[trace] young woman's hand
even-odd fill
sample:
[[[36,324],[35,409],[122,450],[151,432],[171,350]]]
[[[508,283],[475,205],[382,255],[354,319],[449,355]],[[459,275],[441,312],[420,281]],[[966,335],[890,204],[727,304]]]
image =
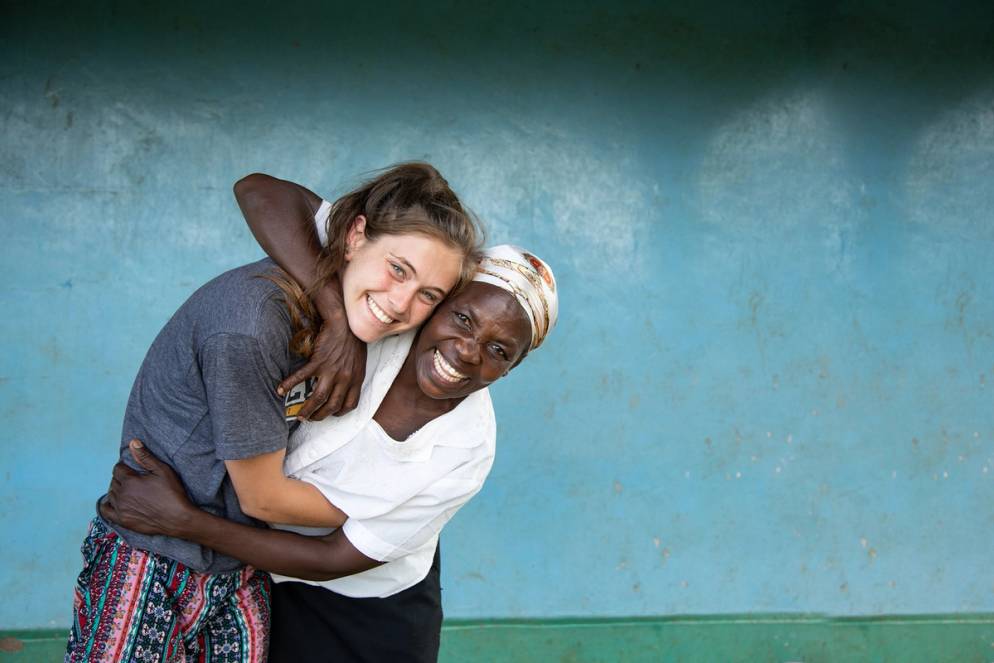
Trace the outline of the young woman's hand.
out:
[[[101,516],[107,520],[142,534],[175,536],[182,538],[185,528],[198,509],[189,501],[185,489],[172,468],[158,459],[136,439],[130,442],[131,453],[137,463],[145,469],[144,473],[136,471],[119,461],[115,466],[112,481],[107,495],[100,505]]]
[[[328,284],[315,299],[315,305],[324,322],[314,341],[314,351],[308,363],[283,380],[278,387],[278,393],[285,394],[308,378],[315,378],[314,391],[297,414],[299,419],[321,420],[330,415],[340,416],[354,409],[357,405],[365,375],[366,359],[366,345],[352,334],[342,305],[340,287]]]

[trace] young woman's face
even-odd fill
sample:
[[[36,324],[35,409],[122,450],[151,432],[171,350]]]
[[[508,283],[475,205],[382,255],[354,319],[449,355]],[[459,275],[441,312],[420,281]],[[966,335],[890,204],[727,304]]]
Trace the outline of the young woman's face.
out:
[[[345,309],[351,330],[360,340],[369,343],[419,326],[457,283],[463,259],[463,255],[440,240],[417,234],[382,235],[374,241],[367,238],[363,232],[365,220],[360,216],[347,238],[349,248],[341,278]]]
[[[493,285],[474,281],[457,295],[443,303],[422,330],[415,346],[415,364],[418,383],[424,394],[434,398],[453,398],[462,397],[488,385],[507,373],[528,350],[531,340],[531,325],[524,311],[513,294]]]

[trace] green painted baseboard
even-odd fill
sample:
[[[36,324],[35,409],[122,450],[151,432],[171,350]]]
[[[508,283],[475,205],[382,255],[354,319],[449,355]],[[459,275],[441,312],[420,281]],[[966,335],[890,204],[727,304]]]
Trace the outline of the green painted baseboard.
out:
[[[963,615],[957,614],[884,617],[852,617],[838,618],[813,615],[763,615],[611,619],[516,620],[448,620],[443,628],[441,663],[525,663],[529,662],[594,663],[636,662],[765,662],[844,663],[848,662],[953,663],[994,663],[994,615]],[[65,631],[39,630],[35,631],[0,631],[0,662],[51,663],[63,660]]]

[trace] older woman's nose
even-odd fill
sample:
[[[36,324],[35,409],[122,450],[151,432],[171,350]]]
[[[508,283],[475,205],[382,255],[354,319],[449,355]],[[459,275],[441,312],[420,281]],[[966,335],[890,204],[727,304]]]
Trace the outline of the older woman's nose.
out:
[[[455,347],[461,361],[470,364],[478,364],[480,361],[480,345],[474,337],[461,337],[455,342]]]

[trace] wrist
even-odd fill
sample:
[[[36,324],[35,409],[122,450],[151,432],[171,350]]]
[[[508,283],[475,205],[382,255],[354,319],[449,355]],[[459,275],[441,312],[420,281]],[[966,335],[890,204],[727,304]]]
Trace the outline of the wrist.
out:
[[[199,509],[191,505],[185,507],[175,515],[170,524],[169,531],[166,532],[167,535],[187,540],[197,540],[199,530],[198,526],[204,513]]]
[[[336,281],[327,283],[318,290],[314,295],[313,299],[315,307],[318,313],[325,322],[341,323],[347,319],[345,314],[343,298],[341,291]]]

